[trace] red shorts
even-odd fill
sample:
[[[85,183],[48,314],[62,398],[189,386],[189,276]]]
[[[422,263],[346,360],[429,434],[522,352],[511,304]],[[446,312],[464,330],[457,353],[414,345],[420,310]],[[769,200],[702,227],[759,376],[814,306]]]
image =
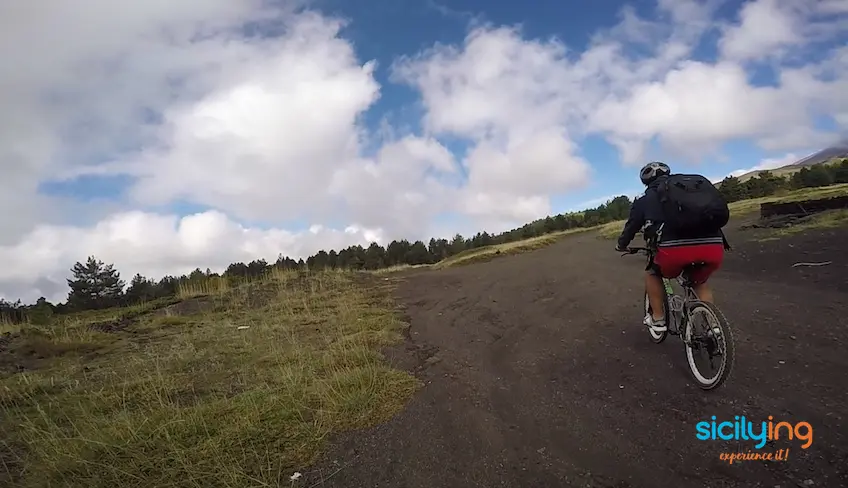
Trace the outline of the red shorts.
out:
[[[690,277],[695,283],[705,283],[713,273],[721,266],[724,255],[724,244],[701,244],[670,247],[659,247],[653,263],[659,268],[662,277],[671,279],[679,276],[685,267],[695,262],[701,262],[705,264],[693,271]]]

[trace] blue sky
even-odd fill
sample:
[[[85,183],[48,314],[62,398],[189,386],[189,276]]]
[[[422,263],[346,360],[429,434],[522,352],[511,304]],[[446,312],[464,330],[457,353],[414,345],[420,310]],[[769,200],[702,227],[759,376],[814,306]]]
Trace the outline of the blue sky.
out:
[[[645,161],[664,160],[675,170],[720,178],[733,172],[785,165],[848,135],[848,8],[844,1],[762,0],[659,0],[576,2],[545,0],[524,3],[474,0],[297,0],[303,8],[291,10],[287,0],[193,0],[125,5],[83,0],[72,5],[58,2],[52,8],[0,9],[19,28],[3,30],[5,45],[28,45],[28,51],[12,52],[0,97],[0,155],[8,186],[18,191],[0,198],[0,204],[20,209],[0,223],[0,296],[38,296],[47,281],[62,285],[68,266],[92,253],[125,269],[153,276],[284,254],[306,257],[318,250],[371,242],[502,231],[551,214],[594,206],[619,194],[634,195],[641,191],[636,172]],[[43,260],[28,259],[30,249],[39,249]]]

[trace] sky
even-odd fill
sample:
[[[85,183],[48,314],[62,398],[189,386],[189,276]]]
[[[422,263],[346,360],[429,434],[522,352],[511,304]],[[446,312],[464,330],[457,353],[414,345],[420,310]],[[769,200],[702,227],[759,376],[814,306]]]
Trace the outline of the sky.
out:
[[[647,162],[662,159],[678,172],[697,172],[712,178],[791,163],[848,135],[848,0],[657,0],[653,1],[359,0],[202,0],[123,2],[100,0],[0,2],[0,169],[5,191],[0,192],[0,297],[31,303],[42,295],[55,303],[65,301],[71,265],[92,255],[115,266],[127,280],[137,273],[157,279],[199,268],[221,271],[231,262],[287,255],[296,258],[351,245],[503,231],[547,215],[594,206],[617,195],[639,194],[638,168]]]

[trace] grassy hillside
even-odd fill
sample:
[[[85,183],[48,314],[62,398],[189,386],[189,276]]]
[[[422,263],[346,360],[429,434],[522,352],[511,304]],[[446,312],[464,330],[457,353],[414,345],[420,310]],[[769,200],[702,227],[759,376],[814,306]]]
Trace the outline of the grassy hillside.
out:
[[[181,298],[130,308],[105,310],[63,317],[62,321],[44,326],[5,326],[0,336],[0,486],[64,486],[93,487],[138,486],[212,487],[289,486],[291,473],[316,458],[328,434],[383,422],[400,409],[418,386],[416,378],[386,366],[379,349],[400,340],[404,326],[389,303],[383,279],[362,283],[367,274],[343,272],[297,273],[278,272],[267,279],[231,289],[214,286],[182,291]]]
[[[561,237],[565,235],[593,230],[598,227],[581,228],[571,229],[552,233],[519,241],[471,249],[467,250],[436,263],[433,268],[438,269],[488,261],[497,257],[512,255],[534,250],[550,245]]]
[[[820,199],[848,195],[848,184],[838,184],[823,187],[807,188],[789,191],[784,191],[776,195],[758,198],[742,200],[729,204],[732,216],[736,217],[748,214],[752,212],[759,212],[761,203],[774,202],[786,202],[799,201],[811,199]]]
[[[805,165],[789,165],[774,169],[754,171],[742,174],[738,178],[740,182],[743,182],[767,172],[768,172],[775,176],[784,177],[790,177],[804,168],[809,166]],[[836,158],[829,161],[818,163],[827,166],[834,166],[842,163],[845,158]]]

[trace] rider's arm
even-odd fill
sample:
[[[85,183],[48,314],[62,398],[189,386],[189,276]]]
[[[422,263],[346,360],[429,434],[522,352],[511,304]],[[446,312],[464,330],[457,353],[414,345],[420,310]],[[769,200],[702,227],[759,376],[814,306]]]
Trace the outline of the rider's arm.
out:
[[[626,248],[635,237],[638,232],[645,225],[645,216],[641,199],[637,198],[633,203],[631,207],[629,216],[618,239],[618,245],[620,249]]]

